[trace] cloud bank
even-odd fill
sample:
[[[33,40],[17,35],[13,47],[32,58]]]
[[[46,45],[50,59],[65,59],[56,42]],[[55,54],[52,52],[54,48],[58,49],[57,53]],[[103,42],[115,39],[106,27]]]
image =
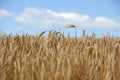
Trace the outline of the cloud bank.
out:
[[[67,25],[68,24],[73,24],[80,27],[119,27],[120,29],[120,22],[118,22],[114,20],[103,16],[99,16],[95,18],[91,18],[90,16],[84,14],[80,14],[72,12],[56,12],[49,9],[41,9],[30,7],[26,7],[28,8],[25,8],[23,12],[17,16],[15,17],[15,21],[19,22],[23,24],[35,26],[44,27],[63,27]]]
[[[13,14],[8,11],[4,9],[0,9],[0,18],[7,17],[7,16],[11,16]]]

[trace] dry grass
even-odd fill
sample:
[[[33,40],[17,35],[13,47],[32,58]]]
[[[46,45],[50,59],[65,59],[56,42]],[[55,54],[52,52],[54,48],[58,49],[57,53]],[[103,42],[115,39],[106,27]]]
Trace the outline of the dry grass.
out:
[[[0,37],[0,80],[120,80],[120,38],[114,37],[111,38],[108,36],[103,37],[99,38],[95,38],[95,36],[89,37],[85,36],[85,34],[80,38],[75,37],[75,38],[66,37],[58,32],[50,32],[46,38],[42,35],[46,32],[44,32],[39,35],[33,36],[27,35],[18,36],[20,35],[12,36],[8,36]]]

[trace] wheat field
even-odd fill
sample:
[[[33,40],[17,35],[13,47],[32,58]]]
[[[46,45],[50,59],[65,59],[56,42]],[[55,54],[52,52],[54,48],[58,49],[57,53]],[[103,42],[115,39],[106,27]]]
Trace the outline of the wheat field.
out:
[[[0,80],[120,80],[120,38],[112,36],[114,37],[105,36],[98,38],[97,38],[93,35],[94,36],[90,36],[84,35],[79,38],[78,37],[74,37],[64,36],[64,34],[55,31],[51,31],[46,35],[48,36],[44,36],[45,31],[38,35],[33,36],[31,35],[26,34],[22,35],[17,35],[13,36],[11,35],[0,37]]]

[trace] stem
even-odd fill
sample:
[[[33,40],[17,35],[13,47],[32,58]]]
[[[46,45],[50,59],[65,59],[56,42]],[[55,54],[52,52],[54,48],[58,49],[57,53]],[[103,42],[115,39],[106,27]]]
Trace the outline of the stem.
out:
[[[75,26],[75,39],[77,36],[77,30]]]

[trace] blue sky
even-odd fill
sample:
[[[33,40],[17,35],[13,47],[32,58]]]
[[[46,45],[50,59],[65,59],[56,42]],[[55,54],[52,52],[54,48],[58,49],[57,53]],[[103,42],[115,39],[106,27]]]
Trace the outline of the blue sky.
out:
[[[118,0],[46,0],[48,1],[44,0],[0,0],[0,30],[7,34],[13,33],[11,34],[26,33],[33,34],[37,34],[43,31],[45,31],[54,30],[64,32],[67,36],[68,32],[72,37],[75,34],[74,29],[68,28],[69,25],[73,24],[76,26],[77,30],[77,35],[80,36],[83,29],[85,29],[87,34],[90,35],[94,32],[98,35],[96,36],[101,36],[108,33],[111,35],[120,36],[120,5],[119,7],[120,1]]]

